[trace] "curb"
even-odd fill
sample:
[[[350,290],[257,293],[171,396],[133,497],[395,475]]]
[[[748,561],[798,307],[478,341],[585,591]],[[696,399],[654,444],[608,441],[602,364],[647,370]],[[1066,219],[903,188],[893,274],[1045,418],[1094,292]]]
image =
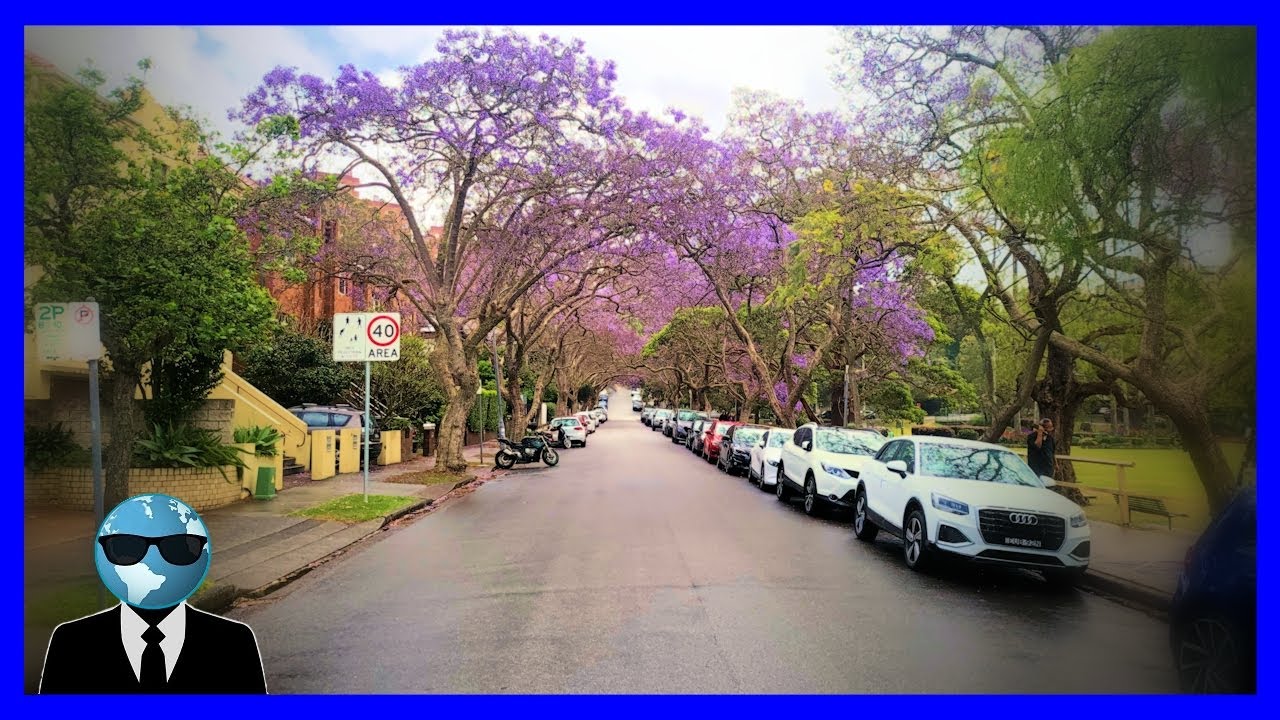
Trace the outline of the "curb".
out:
[[[433,504],[435,500],[422,500],[395,511],[383,517],[383,519],[379,529],[384,529],[393,522],[398,519],[412,513],[417,512]]]
[[[1080,588],[1115,599],[1124,604],[1166,618],[1171,604],[1171,597],[1156,589],[1107,573],[1091,569],[1084,574],[1080,582]]]

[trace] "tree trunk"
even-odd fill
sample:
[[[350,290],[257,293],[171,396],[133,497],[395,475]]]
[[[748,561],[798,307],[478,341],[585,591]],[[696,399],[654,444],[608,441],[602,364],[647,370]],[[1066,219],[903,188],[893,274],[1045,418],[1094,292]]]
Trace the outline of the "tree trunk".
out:
[[[108,512],[130,496],[128,476],[132,461],[134,445],[139,433],[138,413],[135,398],[140,372],[135,365],[114,367],[109,378],[105,381],[110,421],[110,442],[104,450],[103,464],[104,468],[104,512]]]
[[[985,442],[996,442],[1002,436],[1004,431],[1029,400],[1035,385],[1035,378],[1045,351],[1049,344],[1051,333],[1045,328],[1039,331],[1031,352],[1024,361],[1024,366],[1019,377],[1018,392],[1014,399],[992,415],[989,427],[981,439]]]
[[[847,420],[844,414],[844,405],[845,397],[844,393],[843,378],[839,381],[833,382],[830,389],[829,400],[831,407],[831,425],[837,427],[842,427],[847,424]]]
[[[1151,398],[1158,409],[1169,417],[1177,431],[1183,447],[1189,454],[1204,487],[1210,508],[1214,515],[1224,508],[1233,496],[1237,486],[1237,478],[1232,471],[1212,430],[1205,400],[1166,386],[1163,393]]]
[[[440,422],[438,438],[437,468],[443,468],[451,472],[464,472],[468,466],[463,451],[467,418],[476,400],[476,394],[479,387],[478,366],[478,352],[474,350],[468,352],[454,333],[445,331],[436,346],[436,351],[433,356],[446,395],[447,405]]]

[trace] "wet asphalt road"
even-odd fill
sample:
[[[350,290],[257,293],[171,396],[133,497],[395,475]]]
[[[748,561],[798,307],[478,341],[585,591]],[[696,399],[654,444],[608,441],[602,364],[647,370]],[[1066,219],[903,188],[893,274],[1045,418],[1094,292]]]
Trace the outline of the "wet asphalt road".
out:
[[[1165,626],[1155,619],[1085,592],[1056,593],[1030,573],[946,569],[927,576],[908,571],[892,538],[868,546],[855,540],[846,518],[816,520],[702,461],[641,424],[619,395],[610,419],[585,447],[563,452],[559,468],[526,466],[304,577],[262,604],[232,612],[256,631],[273,693],[1176,693]]]

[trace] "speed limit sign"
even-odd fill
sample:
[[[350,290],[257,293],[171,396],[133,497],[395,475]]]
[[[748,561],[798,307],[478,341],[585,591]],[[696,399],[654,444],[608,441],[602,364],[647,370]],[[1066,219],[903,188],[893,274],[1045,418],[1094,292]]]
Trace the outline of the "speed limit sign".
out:
[[[373,361],[394,361],[399,359],[401,330],[401,314],[394,312],[382,313],[340,313],[334,315],[333,346],[333,359],[338,362]]]

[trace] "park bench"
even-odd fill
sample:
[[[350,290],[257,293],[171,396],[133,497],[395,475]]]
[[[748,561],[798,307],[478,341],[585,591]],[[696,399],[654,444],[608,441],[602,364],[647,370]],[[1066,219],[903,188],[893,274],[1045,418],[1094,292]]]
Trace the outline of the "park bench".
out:
[[[1136,496],[1129,496],[1128,501],[1129,511],[1165,517],[1168,521],[1169,529],[1172,530],[1172,518],[1177,517],[1190,517],[1184,513],[1175,513],[1169,510],[1161,499],[1152,497]]]

